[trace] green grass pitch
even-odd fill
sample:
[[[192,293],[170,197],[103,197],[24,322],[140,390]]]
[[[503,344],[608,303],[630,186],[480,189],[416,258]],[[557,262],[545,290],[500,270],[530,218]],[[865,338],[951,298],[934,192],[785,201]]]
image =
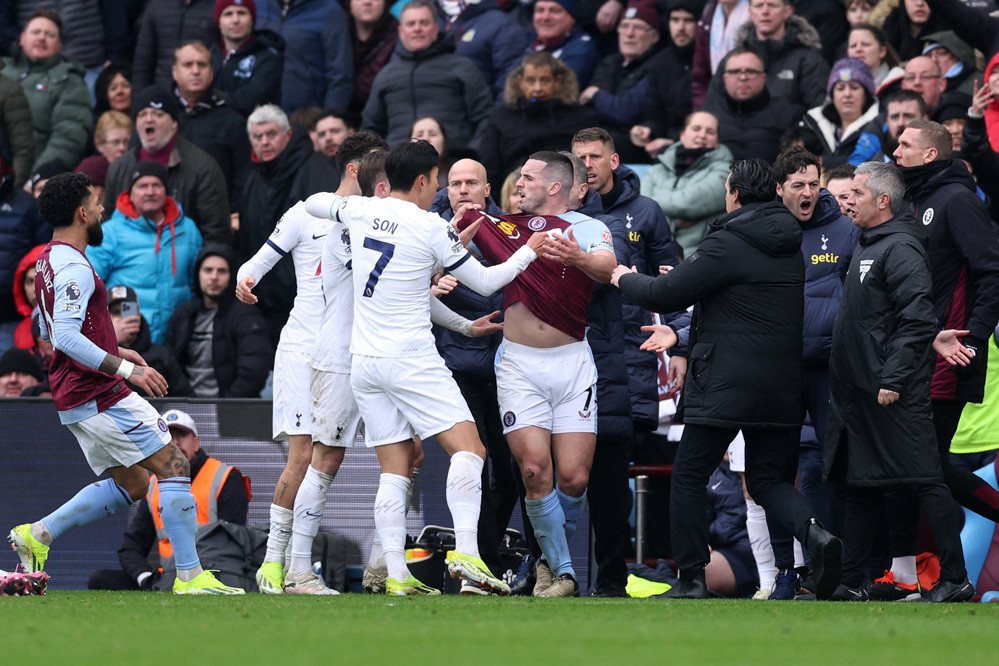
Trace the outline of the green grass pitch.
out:
[[[467,664],[518,664],[626,666],[652,664],[761,664],[805,666],[820,664],[933,664],[937,666],[995,664],[999,658],[999,604],[962,604],[958,605],[794,602],[761,602],[745,600],[676,601],[617,599],[554,599],[457,597],[411,598],[350,594],[337,597],[176,597],[168,594],[52,591],[44,597],[0,598],[0,622],[6,639],[4,664],[269,664],[387,664],[459,666]]]

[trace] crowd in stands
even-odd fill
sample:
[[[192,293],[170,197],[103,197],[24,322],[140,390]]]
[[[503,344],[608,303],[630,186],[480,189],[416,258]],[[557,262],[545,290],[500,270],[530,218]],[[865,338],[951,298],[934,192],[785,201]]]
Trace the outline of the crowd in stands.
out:
[[[255,289],[257,308],[235,299],[236,272],[270,237],[285,210],[319,192],[334,192],[341,183],[336,152],[347,136],[365,130],[395,145],[423,138],[439,150],[441,191],[435,210],[453,216],[447,189],[472,159],[483,166],[487,211],[517,213],[521,202],[515,183],[525,161],[539,151],[571,151],[584,162],[590,194],[579,210],[617,220],[633,256],[618,259],[651,276],[697,252],[712,223],[725,215],[730,162],[757,158],[771,164],[796,145],[818,157],[814,196],[800,206],[779,170],[775,201],[783,200],[832,267],[844,266],[858,237],[848,218],[854,167],[871,161],[927,170],[906,180],[906,198],[917,203],[916,219],[928,225],[934,212],[919,199],[936,195],[937,176],[971,189],[991,220],[992,236],[973,241],[996,245],[995,221],[999,218],[999,6],[994,0],[455,0],[108,0],[63,0],[58,14],[39,0],[13,0],[0,20],[0,391],[4,397],[43,394],[50,349],[34,320],[34,261],[53,233],[34,203],[49,178],[62,172],[85,172],[98,189],[104,208],[103,243],[86,254],[109,290],[109,306],[120,346],[137,351],[168,379],[170,397],[259,398],[273,369],[275,349],[296,297],[295,271],[290,256],[281,260]],[[624,461],[658,423],[655,356],[639,349],[653,315],[618,298],[622,366],[629,371],[631,427],[597,446],[620,446]],[[495,343],[440,332],[438,345],[464,390],[490,374]],[[724,544],[736,556],[719,586],[729,595],[751,595],[756,571],[746,543],[760,533],[750,504],[748,528],[728,524]],[[952,138],[947,176],[928,167],[944,157],[912,162],[905,132],[919,121],[940,123]],[[832,321],[840,292],[820,283],[819,298],[833,299],[832,311],[809,311],[806,277],[805,369],[828,368],[828,339],[808,340],[809,316]],[[613,596],[624,591],[618,552],[607,546],[596,591]],[[968,240],[956,239],[959,257],[944,278],[953,291],[984,277],[968,264]],[[995,354],[995,316],[971,333],[983,359]],[[455,311],[499,309],[458,290],[451,297]],[[494,489],[499,507],[490,520],[508,521],[516,490]],[[812,450],[825,432],[826,410],[809,405]],[[499,438],[494,387],[481,412],[491,439]],[[747,521],[740,499],[721,497],[714,511]],[[802,467],[802,491],[820,475],[821,455]],[[967,327],[937,301],[940,329]],[[976,463],[994,460],[997,443],[988,443]],[[956,399],[978,403],[983,397],[966,393]],[[514,484],[508,468],[493,474]],[[843,280],[835,269],[819,280]],[[726,463],[718,480],[733,477]]]

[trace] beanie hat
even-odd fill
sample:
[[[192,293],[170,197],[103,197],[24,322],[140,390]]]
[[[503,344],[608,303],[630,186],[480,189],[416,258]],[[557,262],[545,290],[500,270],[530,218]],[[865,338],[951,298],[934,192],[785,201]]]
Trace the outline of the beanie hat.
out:
[[[157,86],[151,86],[146,88],[132,98],[132,119],[135,120],[139,112],[148,107],[154,108],[165,112],[171,116],[175,121],[179,119],[179,106],[176,96]]]
[[[45,380],[44,372],[41,365],[37,359],[30,351],[16,347],[10,347],[0,358],[0,376],[12,372],[19,372],[32,375],[40,382]]]
[[[254,0],[217,0],[214,9],[214,24],[218,26],[220,15],[229,6],[234,5],[243,6],[250,12],[253,23],[255,24],[257,20],[257,8]]]
[[[75,172],[87,175],[91,180],[94,185],[105,186],[109,163],[106,157],[102,155],[96,155],[85,158],[78,166]]]
[[[562,6],[574,19],[579,20],[579,12],[577,0],[547,0]]]
[[[870,100],[875,99],[875,87],[872,73],[867,64],[857,58],[843,58],[834,64],[830,73],[827,85],[827,95],[830,100],[835,83],[842,81],[855,81],[861,84],[867,92]]]
[[[35,173],[30,177],[29,181],[32,187],[41,180],[46,180],[62,173],[68,172],[69,168],[60,160],[55,160],[41,164],[38,168]]]
[[[623,19],[638,19],[643,21],[656,31],[662,32],[663,27],[654,0],[632,0],[628,3],[624,12],[621,17]]]
[[[138,162],[130,177],[129,182],[128,191],[130,192],[132,188],[139,179],[145,176],[153,176],[158,178],[163,184],[165,188],[167,184],[167,171],[165,167],[158,162],[144,160]]]

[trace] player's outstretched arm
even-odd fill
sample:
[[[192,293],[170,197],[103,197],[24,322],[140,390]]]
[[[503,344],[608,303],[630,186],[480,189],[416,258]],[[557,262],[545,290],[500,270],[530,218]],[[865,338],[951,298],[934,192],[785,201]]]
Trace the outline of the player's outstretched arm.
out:
[[[305,202],[307,212],[311,215],[323,219],[335,220],[336,207],[338,203],[342,198],[331,192],[319,192],[308,197]]]

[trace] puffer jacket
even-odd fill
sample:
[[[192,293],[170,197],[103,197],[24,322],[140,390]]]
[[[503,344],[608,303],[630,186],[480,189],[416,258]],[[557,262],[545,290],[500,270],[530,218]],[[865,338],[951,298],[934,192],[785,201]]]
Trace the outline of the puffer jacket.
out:
[[[507,74],[517,66],[522,58],[528,42],[527,34],[514,18],[500,10],[495,0],[484,0],[475,4],[469,4],[456,20],[449,23],[439,15],[438,21],[441,31],[451,35],[456,46],[455,54],[468,58],[477,65],[496,100],[501,99]]]
[[[879,121],[880,111],[879,101],[875,100],[858,119],[849,125],[838,140],[835,132],[840,129],[839,117],[832,103],[810,109],[801,120],[800,125],[813,130],[820,138],[823,144],[823,168],[832,168],[848,163],[856,166],[875,157],[882,150],[882,133]]]
[[[21,188],[32,174],[32,168],[34,164],[35,150],[31,112],[28,99],[24,91],[14,79],[0,74],[0,136],[6,143],[10,153],[15,175],[14,185]]]
[[[32,15],[39,9],[49,9],[55,11],[62,20],[62,37],[63,46],[61,53],[67,58],[79,62],[87,68],[99,66],[109,59],[107,55],[105,32],[102,15],[103,11],[113,11],[113,3],[107,3],[100,0],[20,0],[16,3],[19,25],[25,26]]]
[[[224,59],[219,43],[213,43],[210,48],[214,73],[214,86],[229,106],[244,116],[248,116],[259,105],[270,103],[280,104],[284,63],[285,40],[272,30],[255,30],[251,41]]]
[[[21,320],[25,316],[20,311],[15,295],[15,287],[18,283],[16,276],[17,267],[26,254],[34,247],[48,242],[52,235],[52,227],[42,219],[34,197],[13,185],[14,175],[10,174],[0,180],[0,322],[12,322]]]
[[[87,247],[87,257],[106,285],[122,284],[133,288],[137,294],[142,314],[149,323],[151,340],[155,343],[162,343],[169,318],[176,306],[192,297],[192,288],[194,263],[202,246],[202,237],[194,221],[185,216],[179,204],[168,196],[164,209],[165,219],[158,224],[138,213],[127,192],[123,192],[119,197],[114,214],[104,225],[104,242],[99,246]]]
[[[172,90],[174,86],[172,74],[173,51],[186,41],[197,40],[206,45],[212,44],[219,36],[214,21],[214,2],[210,0],[150,0],[142,14],[133,62],[133,90],[137,93],[152,85],[156,85],[166,90]]]

